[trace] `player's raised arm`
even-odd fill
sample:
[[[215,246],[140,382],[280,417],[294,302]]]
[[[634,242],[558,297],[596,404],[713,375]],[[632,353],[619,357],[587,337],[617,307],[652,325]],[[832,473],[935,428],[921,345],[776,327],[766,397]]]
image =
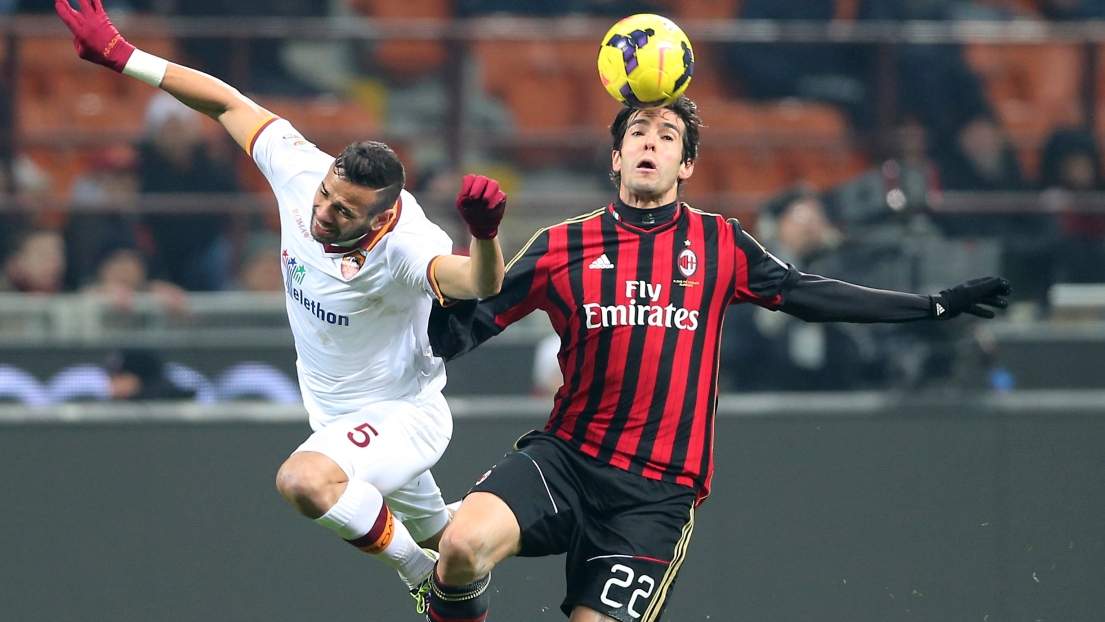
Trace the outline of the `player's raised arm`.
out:
[[[75,47],[80,58],[136,78],[166,91],[190,107],[214,119],[223,125],[238,144],[247,149],[250,136],[272,114],[241,94],[238,90],[212,76],[168,61],[137,49],[123,38],[110,21],[99,0],[78,0],[80,10],[73,9],[67,0],[55,0],[55,9],[72,33]]]
[[[458,300],[463,299],[484,298],[498,293],[502,285],[504,273],[504,261],[497,237],[498,229],[506,207],[506,195],[500,189],[497,180],[471,174],[464,177],[461,191],[457,199],[457,208],[473,236],[469,257],[454,255],[440,257],[434,266],[434,275],[441,292],[445,297]]]

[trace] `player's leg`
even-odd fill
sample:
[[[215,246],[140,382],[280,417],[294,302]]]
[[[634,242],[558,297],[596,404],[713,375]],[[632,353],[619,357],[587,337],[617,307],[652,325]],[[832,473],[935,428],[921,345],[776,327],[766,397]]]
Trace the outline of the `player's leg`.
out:
[[[441,544],[442,557],[437,566],[437,575],[442,582],[452,585],[466,584],[489,574],[492,568],[501,561],[519,552],[521,532],[517,519],[508,505],[496,495],[488,492],[474,492],[469,495],[445,531]]]
[[[412,538],[436,560],[440,538],[451,516],[451,512],[446,508],[439,489],[431,473],[427,471],[400,489],[386,496],[385,501],[395,517],[407,528]],[[416,611],[421,614],[427,613],[432,586],[431,578],[433,568],[428,568],[417,586],[411,587],[410,592],[416,603]]]
[[[476,492],[469,495],[445,530],[440,543],[441,556],[431,579],[432,594],[429,601],[427,620],[438,622],[465,621],[483,621],[489,610],[491,569],[500,561],[517,553],[520,545],[520,531],[518,522],[510,508],[499,498],[488,492]]]
[[[575,520],[572,508],[577,498],[571,482],[560,467],[558,454],[547,445],[536,443],[507,455],[502,461],[480,479],[458,509],[441,540],[441,556],[434,574],[429,621],[448,622],[455,620],[484,620],[489,606],[488,587],[492,568],[502,560],[514,555],[538,556],[562,553],[566,550],[575,530]]]
[[[373,405],[315,432],[282,466],[277,477],[277,487],[292,505],[319,524],[334,531],[352,545],[395,568],[410,589],[415,589],[431,573],[434,560],[416,542],[415,536],[395,517],[384,497],[416,479],[435,463],[447,445],[452,428],[446,408],[444,422],[435,419],[440,413],[425,414],[425,406],[401,401],[391,401]],[[442,526],[449,517],[435,483],[430,494],[435,495]]]
[[[439,488],[431,472],[427,471],[403,487],[385,496],[385,501],[396,517],[401,520],[413,537],[421,547],[435,551],[439,549],[440,539],[453,514],[445,505]]]

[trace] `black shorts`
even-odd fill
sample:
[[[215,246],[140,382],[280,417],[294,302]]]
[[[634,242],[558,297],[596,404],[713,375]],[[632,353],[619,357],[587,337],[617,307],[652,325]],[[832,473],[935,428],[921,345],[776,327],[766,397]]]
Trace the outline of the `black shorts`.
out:
[[[687,486],[645,478],[604,463],[581,452],[551,434],[533,432],[520,438],[515,448],[474,486],[471,492],[489,492],[501,498],[512,510],[521,528],[521,556],[534,557],[567,553],[566,567],[567,593],[560,609],[567,615],[580,604],[623,622],[651,622],[659,620],[688,547],[693,528],[695,491]]]

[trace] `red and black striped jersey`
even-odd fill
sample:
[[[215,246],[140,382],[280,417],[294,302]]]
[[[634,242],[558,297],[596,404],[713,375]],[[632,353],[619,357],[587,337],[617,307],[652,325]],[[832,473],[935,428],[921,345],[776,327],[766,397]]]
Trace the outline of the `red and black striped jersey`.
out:
[[[673,221],[651,229],[640,229],[622,221],[611,206],[539,231],[508,265],[501,293],[479,302],[465,350],[491,337],[538,308],[547,313],[562,342],[558,357],[565,381],[556,395],[547,430],[590,456],[645,477],[694,487],[702,499],[708,494],[711,475],[714,420],[718,389],[719,347],[725,310],[730,303],[747,302],[774,309],[782,302],[783,281],[794,270],[768,253],[733,220],[701,212],[681,203]],[[454,321],[453,333],[464,330]]]

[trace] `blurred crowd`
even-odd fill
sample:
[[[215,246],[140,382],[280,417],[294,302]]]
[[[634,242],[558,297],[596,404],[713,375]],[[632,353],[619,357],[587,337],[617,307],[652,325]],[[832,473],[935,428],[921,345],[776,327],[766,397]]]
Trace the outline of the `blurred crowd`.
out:
[[[766,196],[748,227],[774,254],[802,269],[872,286],[924,291],[982,273],[999,272],[1015,282],[1015,300],[1023,317],[1047,318],[1050,288],[1057,283],[1105,283],[1105,214],[1079,208],[1088,194],[1105,190],[1099,138],[1085,121],[1063,119],[1028,149],[1011,134],[986,84],[959,45],[894,45],[889,75],[876,46],[820,43],[695,43],[700,56],[716,62],[730,99],[753,102],[806,101],[830,105],[845,115],[853,143],[871,163],[866,172],[834,185],[799,180]],[[150,294],[171,313],[185,311],[188,291],[281,291],[276,221],[257,210],[205,209],[210,197],[260,191],[242,174],[241,155],[223,135],[204,130],[206,120],[166,95],[158,93],[147,103],[139,141],[105,146],[67,187],[69,209],[0,210],[0,292],[48,293],[83,292],[128,310],[136,295]],[[839,389],[918,384],[952,366],[945,345],[960,337],[940,326],[880,327],[806,324],[744,305],[733,310],[726,328],[724,387],[733,390]],[[439,72],[415,77],[387,72],[372,42],[314,44],[270,38],[235,41],[195,38],[181,40],[182,60],[253,93],[305,99],[338,90],[363,94],[366,77],[385,88],[389,105],[383,122],[392,130],[439,132],[447,125],[445,82]],[[730,18],[787,21],[935,21],[1028,19],[1062,21],[1105,19],[1105,0],[726,0]],[[339,17],[359,12],[370,15],[385,3],[356,0],[243,1],[189,0],[104,0],[108,11],[196,17]],[[643,12],[678,14],[679,0],[443,0],[432,3],[456,18],[505,15],[540,17],[575,15],[610,18]],[[450,207],[458,176],[439,149],[416,144],[402,146],[413,188],[431,215],[464,247],[464,233]],[[575,163],[544,160],[531,169],[477,141],[470,156],[481,162],[495,161],[506,189],[603,188],[601,156],[586,174]],[[17,152],[1,185],[31,204],[56,203],[48,165]],[[943,192],[1043,192],[1042,210],[941,210]],[[511,106],[479,92],[468,100],[466,123],[474,130],[511,127]],[[102,209],[151,197],[184,197],[181,209],[142,210]],[[0,13],[52,14],[53,0],[0,0]],[[325,58],[326,71],[305,70],[301,57]],[[247,45],[251,63],[229,63]],[[702,110],[709,134],[710,108]],[[888,87],[894,98],[879,99]]]

